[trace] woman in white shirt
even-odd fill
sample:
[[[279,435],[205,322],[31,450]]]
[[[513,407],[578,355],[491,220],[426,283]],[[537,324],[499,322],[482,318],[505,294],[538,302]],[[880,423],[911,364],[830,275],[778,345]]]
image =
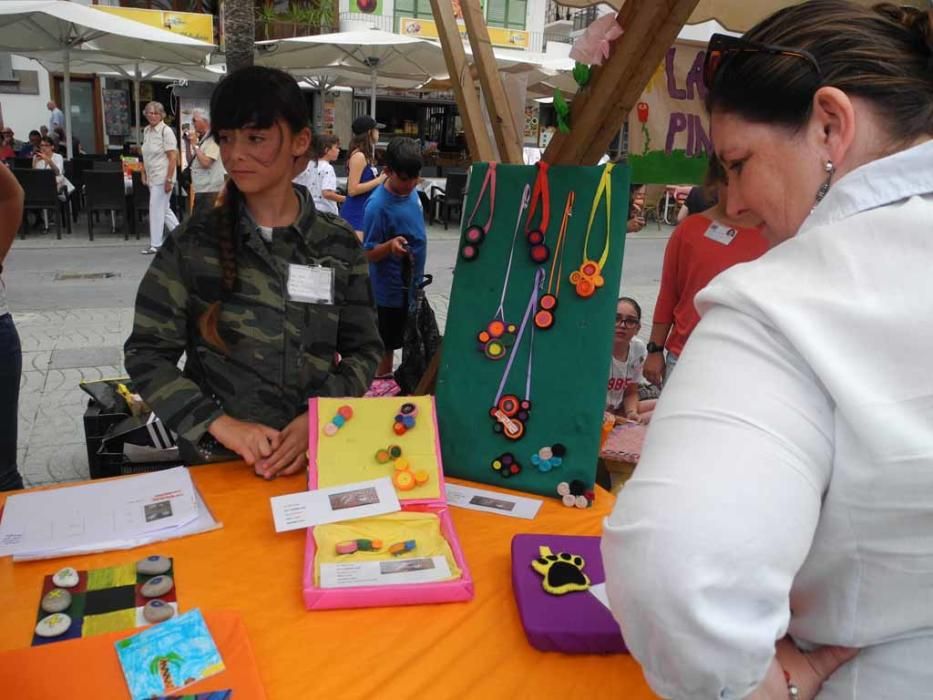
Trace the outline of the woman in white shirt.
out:
[[[292,181],[303,186],[309,191],[317,211],[338,215],[338,204],[344,202],[346,197],[337,192],[337,179],[332,163],[339,155],[339,139],[332,135],[316,135],[312,147],[312,159],[304,170]]]
[[[171,128],[164,122],[165,112],[163,105],[158,102],[149,102],[143,111],[149,125],[144,129],[142,151],[144,168],[142,172],[143,183],[149,186],[150,197],[149,208],[150,238],[150,247],[143,250],[143,254],[154,254],[162,245],[165,225],[171,232],[180,224],[170,205],[170,199],[174,184],[178,154],[177,138]]]
[[[818,0],[782,10],[740,38],[713,36],[705,68],[713,142],[728,174],[728,214],[756,214],[774,247],[760,259],[725,270],[695,300],[702,317],[655,412],[639,465],[605,524],[603,550],[609,599],[629,647],[657,694],[679,698],[929,698],[933,644],[933,324],[933,27],[933,13],[885,5],[873,10],[840,0]]]
[[[61,199],[66,199],[75,189],[73,185],[64,175],[64,161],[63,156],[54,152],[54,140],[47,136],[42,138],[38,151],[33,157],[33,169],[50,169],[55,173],[57,188]]]

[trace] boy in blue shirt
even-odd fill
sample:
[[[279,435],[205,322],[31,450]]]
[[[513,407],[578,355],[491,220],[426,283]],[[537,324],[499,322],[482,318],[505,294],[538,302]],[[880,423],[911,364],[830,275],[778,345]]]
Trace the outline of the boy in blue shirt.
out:
[[[385,353],[377,369],[376,378],[391,374],[394,350],[401,347],[410,303],[415,302],[410,290],[422,282],[426,257],[426,233],[421,205],[415,190],[423,163],[419,144],[414,139],[401,137],[391,140],[385,152],[384,167],[387,177],[384,184],[374,190],[366,205],[363,226],[364,235],[363,246],[369,263],[371,284],[377,307],[379,332],[385,347]],[[410,279],[403,279],[403,262],[407,257],[410,262]]]

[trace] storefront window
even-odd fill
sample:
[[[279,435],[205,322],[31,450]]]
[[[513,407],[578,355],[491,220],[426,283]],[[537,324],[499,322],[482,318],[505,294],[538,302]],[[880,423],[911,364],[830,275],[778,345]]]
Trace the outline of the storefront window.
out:
[[[501,27],[513,29],[524,29],[526,25],[527,5],[527,0],[488,0],[486,16],[487,24],[493,27]]]
[[[429,0],[396,0],[395,5],[395,12],[396,16],[433,19],[433,12]]]

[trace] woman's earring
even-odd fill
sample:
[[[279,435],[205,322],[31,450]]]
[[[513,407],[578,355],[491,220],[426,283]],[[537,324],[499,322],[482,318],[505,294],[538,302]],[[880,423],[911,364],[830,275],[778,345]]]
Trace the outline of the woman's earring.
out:
[[[835,172],[835,168],[831,160],[827,160],[824,166],[824,170],[827,174],[826,180],[824,182],[820,187],[817,192],[815,200],[815,205],[820,203],[826,195],[831,186],[832,178]]]

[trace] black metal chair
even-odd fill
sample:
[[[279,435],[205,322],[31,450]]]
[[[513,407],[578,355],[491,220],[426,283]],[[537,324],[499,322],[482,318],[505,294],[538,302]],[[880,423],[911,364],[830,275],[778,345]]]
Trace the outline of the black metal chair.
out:
[[[67,231],[71,234],[71,222],[65,210],[66,202],[59,198],[56,177],[53,171],[48,169],[13,169],[14,174],[25,193],[24,204],[24,210],[54,211],[56,220],[57,239],[61,240],[63,219],[67,226]],[[20,237],[25,239],[26,227],[25,214],[20,226]]]
[[[67,195],[66,194],[73,222],[77,224],[82,197],[83,179],[81,184],[76,183],[77,173],[74,160],[64,160],[64,176],[75,187],[74,191]]]
[[[338,164],[334,163],[333,165],[336,177],[348,177],[348,168],[346,163]]]
[[[435,211],[439,211],[446,231],[448,227],[451,211],[454,210],[459,214],[462,210],[468,176],[466,172],[450,172],[447,176],[444,188],[435,187],[432,202],[432,206]]]
[[[150,195],[148,186],[142,182],[142,174],[138,171],[132,172],[132,179],[133,191],[132,204],[135,228],[142,222],[144,216],[148,216],[149,208]],[[137,231],[137,238],[139,237]]]
[[[429,178],[439,177],[438,170],[438,166],[423,166],[420,173],[421,177]]]
[[[129,240],[130,227],[135,230],[137,240],[140,235],[133,224],[133,219],[130,213],[129,198],[126,191],[122,172],[112,172],[93,170],[85,170],[84,177],[85,193],[86,197],[89,241],[94,239],[93,228],[93,213],[100,211],[122,214],[124,219],[124,240]]]
[[[33,168],[33,158],[31,157],[16,156],[13,160],[13,164],[12,167],[19,169],[29,169]]]

